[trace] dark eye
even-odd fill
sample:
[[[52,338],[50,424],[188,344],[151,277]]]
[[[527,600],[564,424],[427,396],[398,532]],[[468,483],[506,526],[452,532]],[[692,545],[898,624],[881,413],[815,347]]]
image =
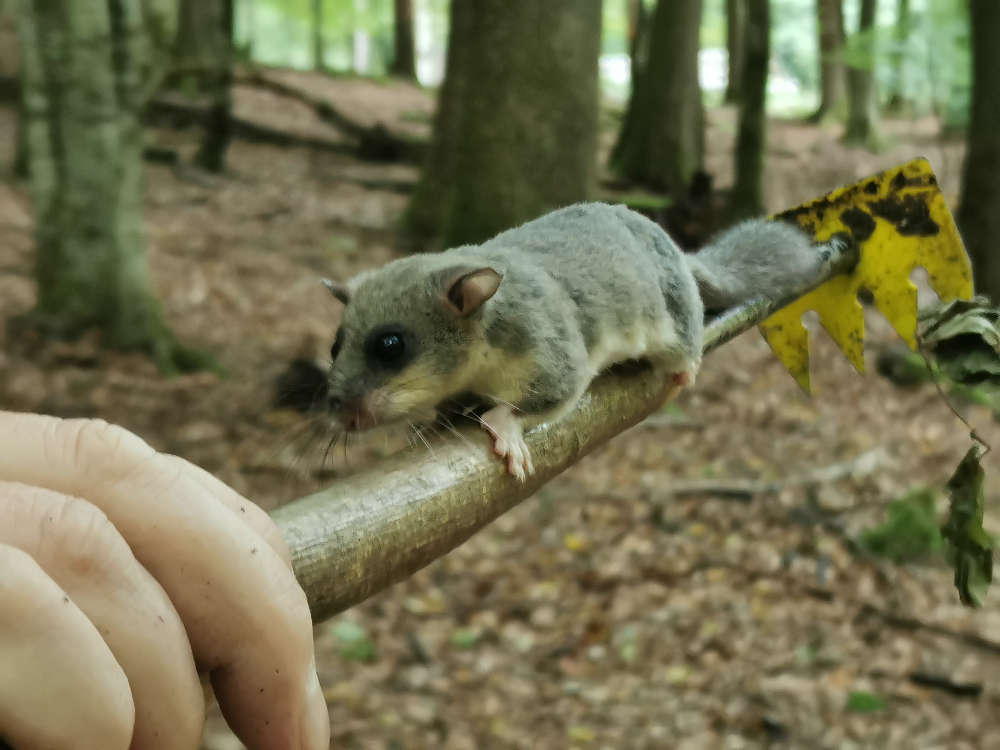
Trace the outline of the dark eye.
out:
[[[372,356],[379,362],[383,364],[392,364],[399,361],[406,352],[406,345],[403,339],[398,333],[392,332],[388,332],[376,338],[372,341],[371,352]]]
[[[331,360],[335,360],[337,357],[342,347],[343,341],[343,329],[338,329],[335,339],[330,351]]]
[[[366,338],[364,351],[369,366],[393,372],[398,372],[405,368],[412,360],[416,353],[416,338],[400,324],[390,324],[377,328],[370,332]]]

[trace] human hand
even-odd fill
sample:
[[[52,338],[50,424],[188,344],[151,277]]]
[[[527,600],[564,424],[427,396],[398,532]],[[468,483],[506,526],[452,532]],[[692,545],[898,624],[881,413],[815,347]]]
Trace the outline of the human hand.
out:
[[[311,621],[305,596],[292,574],[288,549],[267,514],[206,472],[177,457],[158,453],[132,433],[98,420],[69,420],[0,411],[0,735],[17,750],[195,750],[203,730],[206,700],[213,690],[229,725],[250,750],[314,750],[329,748],[329,717],[315,670]]]

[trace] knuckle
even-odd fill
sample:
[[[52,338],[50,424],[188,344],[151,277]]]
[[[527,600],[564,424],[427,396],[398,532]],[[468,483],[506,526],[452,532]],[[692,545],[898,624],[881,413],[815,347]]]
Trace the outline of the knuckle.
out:
[[[88,502],[74,498],[66,498],[59,509],[46,517],[43,541],[47,546],[46,551],[59,560],[75,573],[84,576],[94,574],[102,569],[109,561],[129,552],[126,544],[113,524],[101,510]]]
[[[123,472],[127,472],[139,461],[154,453],[153,449],[140,438],[124,428],[99,419],[70,420],[65,423],[68,428],[75,430],[75,439],[70,447],[72,464],[90,469],[98,467],[103,471],[112,470],[119,465]]]
[[[292,573],[287,571],[287,580],[281,589],[280,594],[275,604],[286,625],[288,634],[302,645],[308,645],[308,653],[311,658],[313,642],[313,624],[310,608],[305,594]]]

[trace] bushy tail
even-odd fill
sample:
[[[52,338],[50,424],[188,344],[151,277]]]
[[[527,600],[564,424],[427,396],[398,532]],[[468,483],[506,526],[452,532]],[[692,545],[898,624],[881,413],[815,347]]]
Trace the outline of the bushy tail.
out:
[[[730,228],[697,253],[685,256],[696,280],[706,310],[728,309],[761,294],[776,299],[817,278],[829,254],[826,244],[814,244],[807,234],[793,225],[780,221],[750,220]]]

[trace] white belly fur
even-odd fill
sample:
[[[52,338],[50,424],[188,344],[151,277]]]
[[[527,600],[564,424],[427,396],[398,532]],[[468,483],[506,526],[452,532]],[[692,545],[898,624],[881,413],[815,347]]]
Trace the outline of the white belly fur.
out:
[[[606,332],[589,353],[589,364],[595,374],[614,364],[633,359],[647,358],[668,363],[672,366],[676,363],[678,369],[684,369],[689,363],[681,362],[676,355],[681,349],[681,343],[672,320],[666,319],[657,322],[641,321],[623,330]]]

